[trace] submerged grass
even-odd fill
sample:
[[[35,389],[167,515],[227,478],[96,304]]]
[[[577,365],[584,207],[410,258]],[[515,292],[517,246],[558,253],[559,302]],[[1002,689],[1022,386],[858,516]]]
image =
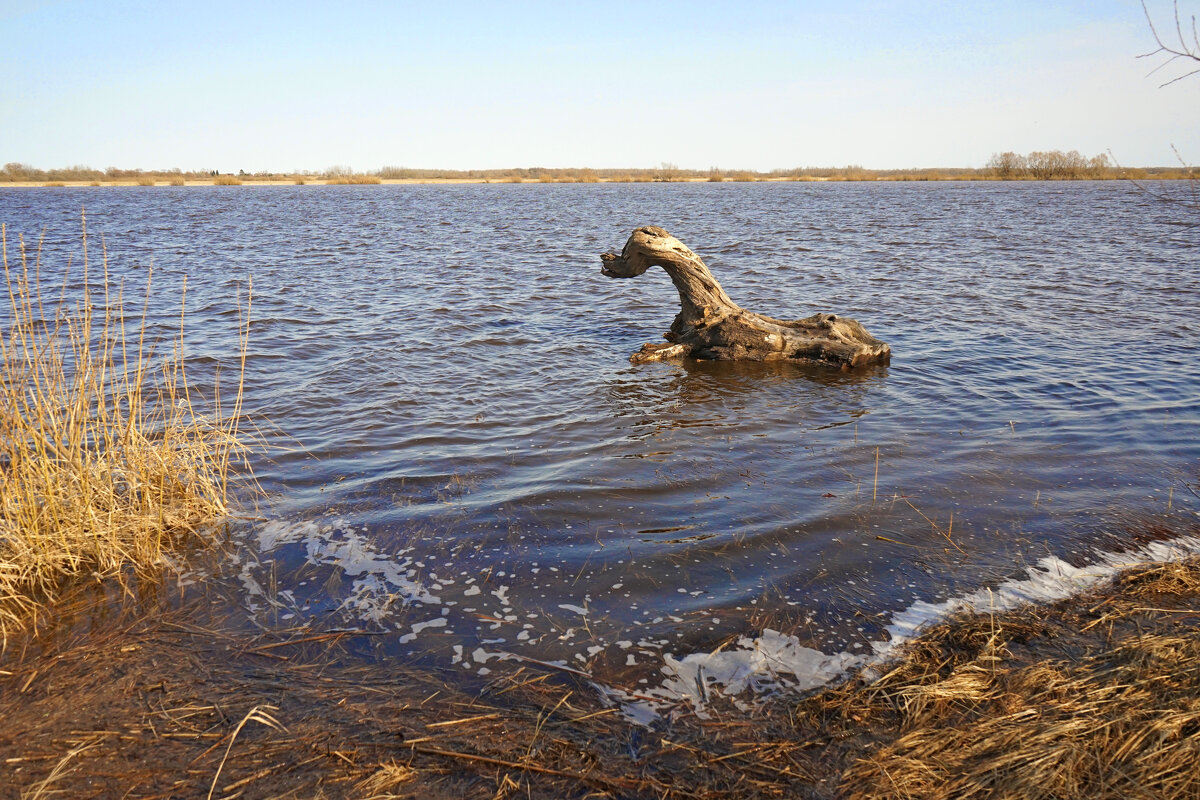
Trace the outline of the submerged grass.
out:
[[[346,654],[370,646],[371,633],[303,627],[248,635],[229,627],[210,586],[194,604],[119,620],[87,637],[66,637],[61,647],[23,643],[0,675],[0,758],[9,768],[0,785],[14,793],[50,787],[66,795],[138,798],[231,796],[270,797],[550,798],[591,797],[722,800],[757,798],[1196,798],[1200,792],[1200,584],[1200,559],[1134,568],[1109,586],[1053,605],[958,617],[931,628],[881,673],[865,672],[803,698],[780,698],[743,709],[714,699],[706,719],[681,711],[646,729],[626,722],[596,694],[592,675],[531,662],[496,669],[487,685],[470,689],[438,671],[392,658],[384,667]]]
[[[0,336],[0,636],[33,623],[69,582],[82,578],[103,579],[149,574],[162,568],[164,556],[189,537],[206,538],[206,527],[229,513],[230,479],[245,454],[241,417],[241,378],[233,402],[223,405],[218,387],[206,404],[187,380],[182,343],[184,318],[181,310],[178,334],[164,355],[157,352],[146,314],[150,293],[149,277],[139,315],[129,316],[123,286],[112,281],[105,252],[100,276],[90,274],[86,222],[84,218],[82,288],[69,300],[69,265],[56,297],[41,286],[41,244],[32,255],[20,239],[17,258],[11,262],[6,228],[0,228],[8,306]],[[246,331],[243,326],[241,364],[244,369]]]

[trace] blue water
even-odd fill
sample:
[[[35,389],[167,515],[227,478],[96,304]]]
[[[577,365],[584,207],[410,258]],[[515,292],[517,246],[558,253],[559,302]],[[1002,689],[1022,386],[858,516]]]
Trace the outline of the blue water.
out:
[[[1150,521],[1192,525],[1200,501],[1186,488],[1200,477],[1200,232],[1192,213],[1117,183],[840,183],[58,188],[0,190],[12,262],[18,233],[31,242],[44,230],[43,274],[56,280],[72,252],[78,274],[80,211],[86,205],[93,268],[102,235],[113,276],[139,288],[154,267],[153,316],[168,332],[187,276],[187,349],[198,381],[235,366],[238,309],[253,281],[253,300],[245,404],[277,448],[252,459],[263,488],[262,521],[239,525],[235,551],[219,579],[244,592],[247,619],[259,625],[348,625],[386,632],[363,657],[449,658],[454,648],[488,647],[587,666],[624,663],[629,640],[682,653],[773,625],[829,652],[870,640],[896,609],[996,582],[1048,553],[1083,561],[1095,547],[1117,548]],[[645,223],[665,227],[703,257],[735,302],[783,319],[827,311],[856,318],[894,350],[891,365],[849,374],[787,364],[669,363],[632,366],[627,356],[667,330],[679,300],[661,270],[625,282],[603,278],[598,257]]]

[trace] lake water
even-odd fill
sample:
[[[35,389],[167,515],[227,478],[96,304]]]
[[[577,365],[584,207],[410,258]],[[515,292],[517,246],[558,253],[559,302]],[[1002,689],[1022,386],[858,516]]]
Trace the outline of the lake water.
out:
[[[869,652],[901,610],[1017,579],[1049,555],[1076,566],[1145,541],[1122,522],[1137,517],[1185,530],[1200,503],[1184,484],[1200,476],[1200,231],[1195,214],[1117,183],[830,183],[33,189],[0,191],[0,222],[31,240],[45,229],[43,271],[54,277],[79,246],[79,210],[86,205],[89,231],[104,236],[113,275],[139,286],[153,263],[155,315],[168,324],[187,276],[188,350],[198,376],[235,365],[238,300],[252,276],[254,296],[245,404],[284,447],[255,458],[263,519],[235,526],[236,549],[216,579],[235,588],[250,625],[375,630],[354,658],[422,660],[477,680],[511,655],[563,664],[628,685],[653,686],[665,662],[770,630],[785,631],[791,646],[836,656]],[[679,307],[674,289],[661,269],[624,282],[601,276],[599,256],[645,223],[665,227],[703,257],[735,302],[783,319],[825,311],[856,318],[894,350],[891,365],[851,373],[794,365],[684,362],[632,366],[627,359],[644,341],[659,341]]]

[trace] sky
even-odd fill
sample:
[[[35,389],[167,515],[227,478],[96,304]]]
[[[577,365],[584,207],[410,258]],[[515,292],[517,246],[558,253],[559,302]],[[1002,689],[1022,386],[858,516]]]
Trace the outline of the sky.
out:
[[[739,2],[455,2],[224,2],[51,2],[0,0],[0,163],[23,162],[43,169],[70,166],[273,172],[323,170],[338,164],[364,172],[387,166],[456,169],[528,167],[679,167],[765,170],[858,164],[873,169],[984,165],[994,152],[1075,149],[1087,156],[1108,153],[1123,166],[1177,165],[1173,147],[1190,163],[1200,163],[1200,76],[1160,86],[1183,70],[1178,63],[1150,73],[1162,60],[1136,57],[1156,49],[1139,0],[1049,0]],[[1147,0],[1150,14],[1164,35],[1175,30],[1170,0]],[[1181,13],[1200,14],[1200,0],[1180,0]]]

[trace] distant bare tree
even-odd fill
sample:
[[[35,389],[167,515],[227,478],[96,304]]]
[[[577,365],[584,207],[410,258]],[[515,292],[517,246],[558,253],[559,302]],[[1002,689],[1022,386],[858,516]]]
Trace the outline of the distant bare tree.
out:
[[[1147,58],[1162,57],[1162,62],[1152,70],[1151,74],[1182,60],[1187,71],[1168,80],[1159,86],[1166,86],[1196,74],[1200,74],[1200,35],[1195,14],[1189,17],[1191,35],[1180,14],[1177,0],[1173,3],[1175,36],[1173,40],[1164,40],[1156,27],[1144,0],[1142,6],[1150,29],[1158,48],[1151,52],[1143,54],[1138,58]]]
[[[1088,167],[1088,161],[1078,151],[1074,150],[1065,153],[1061,151],[1038,151],[1032,152],[1026,156],[1027,169],[1034,178],[1041,180],[1064,179],[1078,179],[1084,174]]]
[[[996,176],[1005,179],[1015,178],[1025,173],[1027,166],[1027,161],[1025,157],[1016,153],[1010,151],[1006,152],[993,154],[986,166],[993,171]]]
[[[657,181],[671,182],[681,179],[682,173],[679,167],[675,163],[664,161],[656,172],[654,178]]]
[[[1112,167],[1108,155],[1101,153],[1089,160],[1087,170],[1090,177],[1097,178],[1103,178],[1108,175]]]

